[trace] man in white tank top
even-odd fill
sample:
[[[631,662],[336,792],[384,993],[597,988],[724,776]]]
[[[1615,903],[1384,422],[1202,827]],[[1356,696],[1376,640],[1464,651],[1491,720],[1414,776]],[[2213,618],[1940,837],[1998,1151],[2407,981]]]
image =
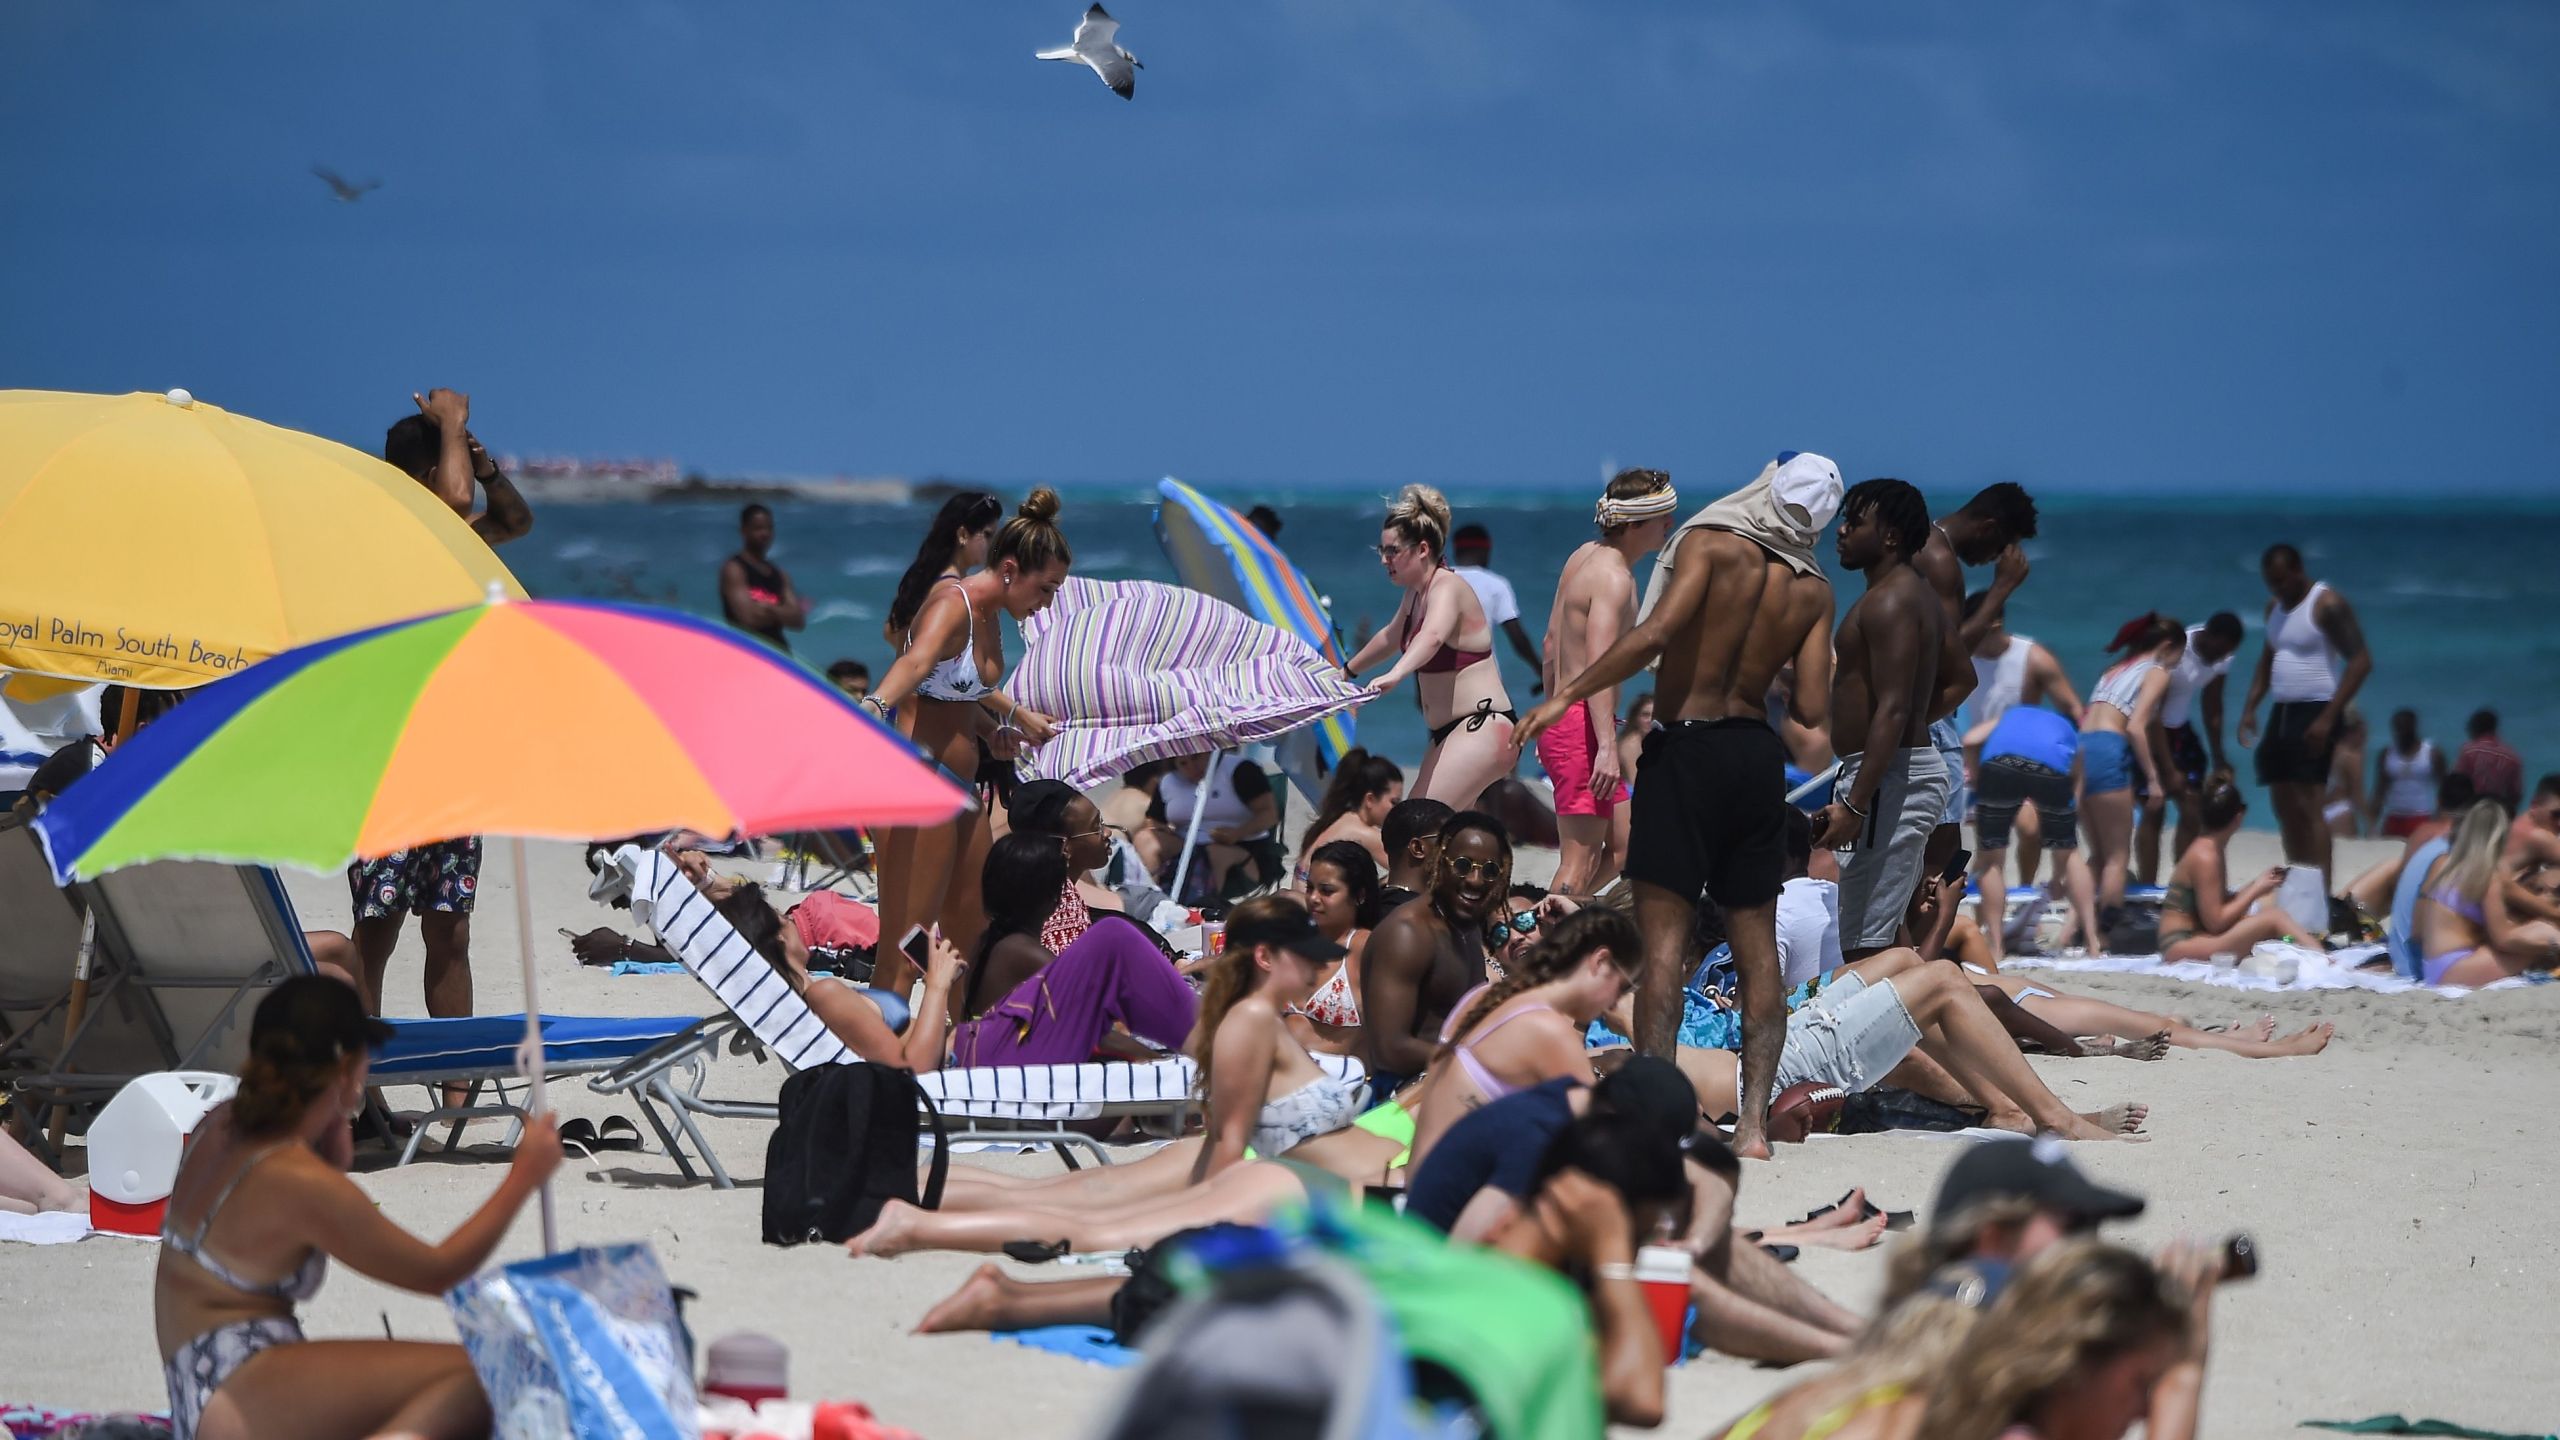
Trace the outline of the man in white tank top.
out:
[[[2253,677],[2236,738],[2242,746],[2256,745],[2256,778],[2271,791],[2289,863],[2316,867],[2325,878],[2331,866],[2331,839],[2322,810],[2340,717],[2370,674],[2372,661],[2353,610],[2341,594],[2306,575],[2299,552],[2287,543],[2270,546],[2262,559],[2262,576],[2273,598],[2266,615],[2266,642]],[[2261,701],[2274,701],[2262,742],[2256,715]]]

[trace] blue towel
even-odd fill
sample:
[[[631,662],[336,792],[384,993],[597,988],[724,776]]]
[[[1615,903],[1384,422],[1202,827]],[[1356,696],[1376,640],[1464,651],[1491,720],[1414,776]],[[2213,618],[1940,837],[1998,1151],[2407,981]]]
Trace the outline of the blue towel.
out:
[[[1109,1328],[1084,1325],[1057,1325],[1031,1329],[992,1333],[992,1339],[1065,1356],[1107,1368],[1124,1368],[1135,1365],[1141,1357],[1138,1351],[1114,1342]]]
[[[613,976],[686,974],[686,967],[679,961],[642,961],[623,960],[612,963],[610,972]]]

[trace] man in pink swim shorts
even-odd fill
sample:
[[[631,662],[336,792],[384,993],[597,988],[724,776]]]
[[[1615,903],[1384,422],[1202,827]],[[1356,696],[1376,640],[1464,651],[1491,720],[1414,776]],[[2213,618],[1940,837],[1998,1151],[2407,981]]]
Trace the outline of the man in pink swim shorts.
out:
[[[1594,512],[1601,536],[1579,547],[1562,568],[1545,642],[1544,679],[1550,692],[1608,650],[1636,620],[1639,594],[1631,572],[1635,562],[1661,546],[1674,524],[1678,497],[1666,472],[1632,468],[1611,479]],[[1559,862],[1552,888],[1562,894],[1589,895],[1611,883],[1624,863],[1628,832],[1628,797],[1618,751],[1616,687],[1609,687],[1573,704],[1535,746],[1553,786],[1560,844]]]

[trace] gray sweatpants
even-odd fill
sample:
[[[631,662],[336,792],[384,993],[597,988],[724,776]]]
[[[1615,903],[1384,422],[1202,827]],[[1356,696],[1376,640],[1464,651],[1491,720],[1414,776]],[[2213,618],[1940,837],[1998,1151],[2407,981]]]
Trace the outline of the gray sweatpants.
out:
[[[1876,761],[1888,767],[1877,789],[1868,828],[1847,851],[1840,878],[1840,932],[1843,949],[1873,949],[1891,945],[1922,877],[1926,844],[1944,812],[1953,783],[1940,752],[1931,745],[1901,750]],[[1869,756],[1842,755],[1834,796],[1848,797]]]

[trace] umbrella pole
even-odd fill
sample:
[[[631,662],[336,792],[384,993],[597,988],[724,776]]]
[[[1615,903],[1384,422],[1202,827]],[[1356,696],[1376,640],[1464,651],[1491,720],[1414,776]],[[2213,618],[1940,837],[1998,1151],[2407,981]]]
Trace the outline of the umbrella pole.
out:
[[[95,915],[84,907],[82,940],[65,1014],[66,1048],[70,1037],[76,1036],[85,1017],[94,966],[95,942]],[[120,743],[134,735],[139,723],[139,691],[129,686],[121,688],[117,713],[112,719],[114,741]],[[49,1130],[50,1142],[58,1147],[63,1137],[66,1111],[58,1106],[53,1109]]]
[[[1228,752],[1222,750],[1213,753],[1208,771],[1195,791],[1193,809],[1184,844],[1174,875],[1170,895],[1176,904],[1180,904],[1184,884],[1197,844],[1210,790],[1215,784],[1220,766]]]
[[[83,906],[81,937],[75,963],[74,978],[66,1009],[63,1054],[67,1056],[84,1019],[96,948],[96,921],[94,909]],[[51,1108],[47,1130],[49,1143],[58,1151],[64,1137],[67,1115],[66,1107],[58,1105]],[[57,1058],[57,1069],[69,1069]]]
[[[523,1000],[526,1032],[520,1051],[520,1062],[531,1082],[527,1111],[536,1120],[547,1111],[543,1051],[527,861],[526,841],[520,835],[513,839],[513,883],[523,983]],[[544,1255],[558,1253],[554,1193],[548,1179],[539,1192]]]

